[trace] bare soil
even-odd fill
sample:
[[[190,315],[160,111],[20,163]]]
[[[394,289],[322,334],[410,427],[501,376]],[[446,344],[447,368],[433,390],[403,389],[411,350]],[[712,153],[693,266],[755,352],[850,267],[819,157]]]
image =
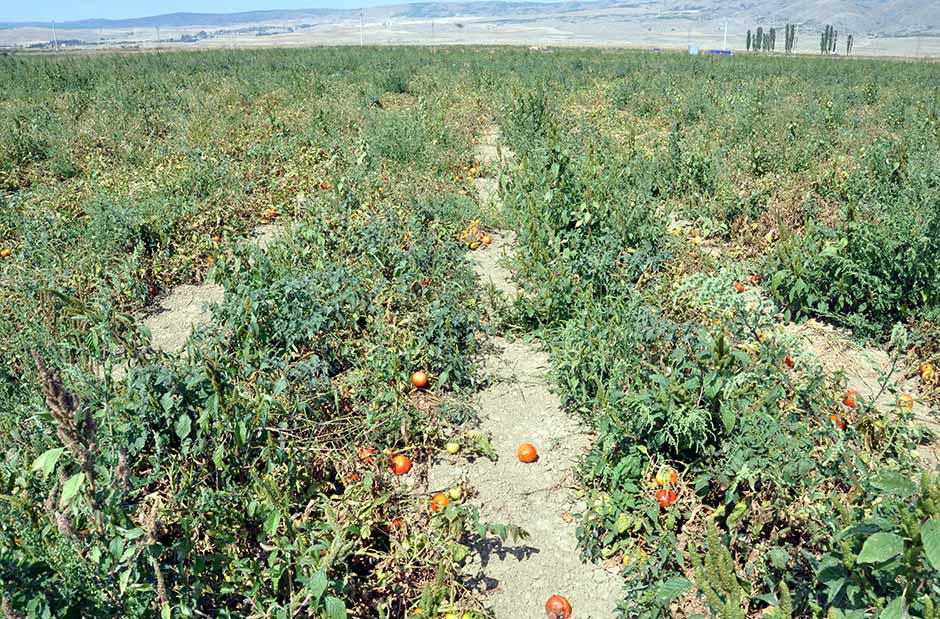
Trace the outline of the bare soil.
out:
[[[222,302],[224,292],[222,287],[212,284],[202,284],[200,285],[183,285],[173,288],[168,295],[161,300],[155,312],[145,318],[142,323],[152,332],[151,344],[155,349],[166,352],[177,352],[183,349],[194,327],[208,322],[210,315],[208,308],[210,304]]]
[[[508,300],[513,300],[516,296],[517,290],[513,283],[510,271],[503,266],[511,252],[515,237],[511,232],[499,233],[493,232],[491,236],[493,240],[491,245],[482,247],[474,253],[473,267],[484,286],[491,286]]]

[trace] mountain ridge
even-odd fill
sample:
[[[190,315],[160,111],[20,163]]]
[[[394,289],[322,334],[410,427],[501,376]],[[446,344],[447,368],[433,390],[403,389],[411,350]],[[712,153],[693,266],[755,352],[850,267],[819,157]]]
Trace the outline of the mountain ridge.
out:
[[[856,31],[894,35],[916,33],[940,33],[940,4],[913,0],[788,0],[771,4],[752,0],[729,2],[714,0],[566,0],[551,2],[501,1],[488,0],[480,2],[422,2],[385,6],[347,9],[329,8],[287,9],[266,9],[228,13],[195,13],[181,12],[126,19],[88,19],[56,23],[57,28],[63,30],[171,27],[215,27],[278,22],[320,21],[358,17],[360,13],[392,19],[492,18],[514,16],[563,17],[567,14],[589,12],[603,15],[629,16],[642,21],[670,19],[697,21],[727,19],[739,22],[772,24],[793,23],[811,25],[833,23]],[[0,22],[0,29],[48,27],[50,22]]]

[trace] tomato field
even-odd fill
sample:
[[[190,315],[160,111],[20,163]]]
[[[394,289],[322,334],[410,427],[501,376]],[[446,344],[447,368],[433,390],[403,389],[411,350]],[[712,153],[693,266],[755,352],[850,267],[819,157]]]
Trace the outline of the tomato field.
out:
[[[557,446],[533,439],[497,449],[501,437],[482,431],[478,394],[495,380],[488,369],[493,337],[532,343],[547,354],[549,388],[590,438],[572,475],[577,507],[552,514],[576,527],[578,555],[623,582],[611,617],[940,617],[940,75],[934,63],[778,56],[706,57],[618,50],[366,47],[0,57],[0,522],[0,597],[4,617],[422,617],[480,619],[494,612],[467,574],[482,549],[527,539],[525,523],[488,520],[481,487],[427,485],[434,461],[547,470]],[[160,350],[142,319],[180,285],[219,285],[225,293],[179,350]],[[484,283],[479,264],[505,242],[515,295]],[[579,618],[579,599],[559,590],[530,614]],[[282,231],[263,247],[251,240],[257,227],[274,223]],[[483,142],[498,129],[497,155],[484,157]]]

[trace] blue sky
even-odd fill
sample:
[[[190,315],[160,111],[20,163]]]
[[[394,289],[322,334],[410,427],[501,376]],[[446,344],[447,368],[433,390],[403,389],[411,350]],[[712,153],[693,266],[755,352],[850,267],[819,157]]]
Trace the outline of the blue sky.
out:
[[[21,21],[67,21],[90,18],[104,18],[115,19],[139,17],[178,12],[193,12],[224,13],[265,9],[320,8],[351,8],[405,3],[410,0],[278,0],[274,3],[263,0],[141,0],[136,2],[124,0],[94,0],[90,1],[70,0],[35,0],[31,1],[3,0],[0,4],[0,22]]]

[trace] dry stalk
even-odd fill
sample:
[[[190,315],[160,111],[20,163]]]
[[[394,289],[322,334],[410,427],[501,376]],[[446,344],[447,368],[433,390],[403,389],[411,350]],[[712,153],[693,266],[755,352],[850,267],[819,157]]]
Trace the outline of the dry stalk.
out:
[[[154,544],[158,535],[160,524],[158,516],[162,501],[158,498],[153,502],[144,522],[143,527],[146,533],[145,544],[148,546]],[[155,575],[157,596],[161,609],[169,604],[169,598],[167,593],[163,574],[157,557],[151,557],[150,562]]]
[[[44,389],[46,402],[51,414],[57,425],[56,433],[61,442],[73,455],[79,463],[85,475],[86,493],[95,514],[97,531],[101,531],[103,525],[102,518],[97,500],[97,493],[94,454],[96,450],[96,425],[90,411],[86,411],[81,427],[76,422],[76,413],[80,407],[80,399],[64,387],[59,370],[48,368],[42,356],[34,351],[33,356]],[[64,518],[54,518],[58,526]]]

